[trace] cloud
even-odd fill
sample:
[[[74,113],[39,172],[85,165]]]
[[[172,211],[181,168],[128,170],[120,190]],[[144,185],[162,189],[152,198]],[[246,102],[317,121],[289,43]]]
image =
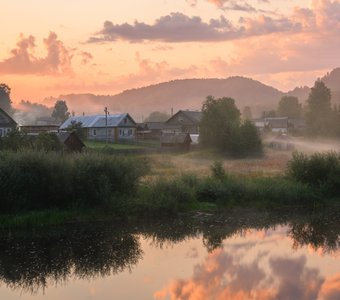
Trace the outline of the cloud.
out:
[[[327,279],[324,283],[322,287],[319,295],[320,297],[320,299],[329,300],[338,300],[340,297],[340,273],[339,273],[337,274],[336,274],[332,277]]]
[[[249,1],[235,0],[206,0],[210,3],[211,3],[221,9],[226,10],[233,10],[247,12],[255,12],[260,11],[253,6],[254,5],[249,4]],[[269,1],[267,0],[259,0],[256,2],[261,3],[269,3]]]
[[[119,24],[115,24],[110,21],[105,21],[102,29],[93,36],[89,38],[88,42],[93,43],[114,42],[120,40],[132,42],[157,41],[172,43],[177,42],[208,42],[231,41],[249,37],[267,36],[277,33],[283,33],[292,35],[302,33],[308,34],[312,32],[333,33],[340,34],[340,2],[337,0],[314,0],[310,8],[295,7],[291,15],[286,16],[272,15],[268,12],[256,9],[246,1],[233,1],[211,0],[216,6],[228,9],[240,10],[248,12],[256,12],[256,16],[250,17],[241,17],[238,22],[233,23],[223,16],[205,21],[197,16],[188,16],[179,12],[174,12],[168,15],[156,19],[153,24],[147,24],[143,22],[136,21],[132,24],[127,23]],[[188,1],[192,6],[196,6],[196,1]]]
[[[135,87],[147,85],[151,83],[155,83],[155,79],[156,77],[158,82],[166,81],[174,79],[185,78],[196,75],[200,72],[199,71],[196,66],[192,65],[187,67],[172,67],[168,62],[164,60],[160,61],[153,61],[149,59],[141,57],[140,53],[137,51],[135,58],[138,68],[135,72],[116,78],[115,81],[119,83],[121,87],[127,88],[131,86],[132,81]]]
[[[35,37],[31,35],[27,37],[21,34],[15,48],[11,50],[11,56],[0,62],[0,74],[23,74],[54,75],[70,73],[72,72],[71,62],[73,55],[71,50],[66,48],[63,42],[59,40],[56,33],[50,32],[49,36],[42,41],[48,54],[44,57],[36,57],[33,52],[36,48]]]
[[[195,7],[197,5],[197,1],[199,0],[186,0],[186,1],[190,6]]]
[[[303,256],[295,259],[281,258],[270,259],[270,265],[274,275],[275,273],[275,279],[279,281],[279,284],[276,296],[277,299],[300,299],[311,300],[316,299],[319,292],[324,279],[319,275],[319,271],[316,269],[311,269],[306,266],[306,258]]]
[[[340,277],[336,276],[325,281],[323,277],[319,274],[319,270],[312,268],[306,267],[306,257],[289,258],[289,259],[281,257],[269,258],[268,253],[255,257],[252,261],[244,260],[244,255],[240,255],[234,251],[228,254],[224,249],[217,249],[208,255],[203,263],[194,267],[192,276],[188,279],[175,280],[171,282],[164,288],[154,293],[154,299],[161,299],[206,300],[206,299],[225,300],[232,300],[260,299],[264,300],[287,299],[316,300],[316,299],[333,300],[335,295],[338,295],[339,290],[337,285]],[[266,258],[269,262],[269,269],[266,273],[260,266],[264,265]],[[320,294],[324,298],[319,298]]]
[[[247,76],[256,77],[261,80],[267,80],[262,76],[273,77],[276,73],[281,88],[293,87],[297,84],[307,84],[306,77],[311,78],[310,83],[314,82],[316,71],[319,77],[325,70],[329,70],[340,64],[340,59],[338,52],[340,45],[339,35],[340,31],[340,1],[319,0],[313,2],[310,8],[295,8],[290,17],[291,22],[287,24],[286,19],[271,19],[266,17],[248,18],[240,19],[249,35],[248,39],[241,39],[233,41],[233,53],[210,61],[210,66],[219,74],[224,70],[230,74],[242,74]],[[286,28],[294,24],[288,33],[283,32],[281,28]],[[305,81],[299,81],[298,77],[305,77]],[[284,75],[286,84],[282,81]],[[269,79],[270,84],[274,83]]]
[[[190,17],[178,12],[158,18],[152,25],[137,21],[133,24],[123,23],[125,24],[114,24],[110,21],[106,21],[103,28],[94,36],[90,37],[88,41],[90,43],[114,42],[120,40],[124,40],[132,42],[154,41],[158,41],[171,43],[176,42],[210,42],[229,41],[250,36],[255,36],[280,32],[297,32],[301,29],[301,25],[283,17],[279,18],[274,18],[262,15],[257,18],[241,18],[236,27],[222,15],[217,19],[212,19],[208,22],[204,22],[200,17],[196,16]]]
[[[93,60],[94,57],[93,56],[90,52],[83,51],[82,50],[79,54],[81,58],[81,62],[84,66],[85,65],[89,63]]]
[[[168,42],[183,42],[206,41],[222,41],[237,38],[241,33],[242,29],[235,29],[232,25],[226,18],[222,16],[218,19],[212,19],[208,22],[204,22],[200,17],[196,16],[190,17],[178,12],[176,12],[169,15],[163,16],[158,19],[151,25],[137,21],[132,25],[127,23],[121,24],[114,24],[110,21],[106,21],[103,28],[95,36],[90,38],[87,42],[110,42],[120,40],[126,40],[132,42],[141,42],[146,40]]]

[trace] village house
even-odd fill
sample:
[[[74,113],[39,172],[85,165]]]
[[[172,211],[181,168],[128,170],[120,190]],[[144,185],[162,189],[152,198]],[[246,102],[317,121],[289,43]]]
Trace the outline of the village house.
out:
[[[287,133],[288,129],[288,117],[268,117],[266,118],[260,119],[256,119],[252,120],[255,126],[261,131],[265,131],[277,133]]]
[[[20,126],[20,131],[29,135],[35,134],[46,133],[54,133],[58,132],[59,126],[60,125],[24,125]]]
[[[71,117],[64,122],[59,128],[59,130],[66,130],[70,126],[75,123],[81,123],[84,130],[86,138],[90,140],[106,141],[107,140],[111,142],[120,142],[125,141],[134,140],[136,135],[136,129],[137,125],[131,116],[127,113],[121,114],[115,114],[106,116],[104,115],[80,116],[75,116]]]
[[[139,139],[152,140],[160,140],[163,130],[164,126],[164,122],[144,122],[146,123],[141,123],[137,124],[137,134]]]
[[[168,149],[182,151],[188,151],[190,150],[190,146],[192,142],[191,138],[189,133],[179,132],[175,132],[177,133],[166,133],[162,135],[161,140],[161,146],[164,150],[166,148]]]
[[[4,110],[0,108],[0,138],[6,136],[8,133],[17,128],[17,124]]]
[[[186,132],[184,133],[195,134],[199,134],[199,125],[202,118],[202,112],[198,111],[180,110],[174,115],[165,122],[164,125],[163,133]]]

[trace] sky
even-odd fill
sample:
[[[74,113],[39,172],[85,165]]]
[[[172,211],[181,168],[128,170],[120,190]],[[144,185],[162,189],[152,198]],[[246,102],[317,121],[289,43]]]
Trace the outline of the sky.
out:
[[[247,76],[287,92],[297,86],[312,85],[316,78],[340,65],[340,0],[150,0],[95,0],[70,1],[66,0],[51,1],[41,0],[0,0],[2,15],[0,19],[0,81],[11,86],[13,103],[18,103],[21,99],[40,103],[46,97],[72,93],[116,94],[124,90],[176,79],[193,78],[226,78],[230,76]]]

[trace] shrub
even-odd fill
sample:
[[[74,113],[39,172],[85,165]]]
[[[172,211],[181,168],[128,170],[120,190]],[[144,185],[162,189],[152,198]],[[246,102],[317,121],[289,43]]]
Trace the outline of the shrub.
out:
[[[295,152],[292,159],[288,162],[287,171],[288,176],[296,181],[304,183],[316,188],[320,189],[323,193],[327,194],[334,195],[340,192],[340,154],[334,152],[320,153],[316,153],[310,156],[302,153]]]
[[[109,205],[114,207],[115,203],[119,205],[117,200],[131,195],[135,192],[138,180],[148,169],[144,161],[131,158],[84,154],[63,157],[55,153],[36,152],[28,151],[24,152],[10,153],[0,152],[0,190],[1,194],[0,209],[2,213],[9,213],[21,211],[57,208],[79,207],[90,208]]]
[[[219,180],[222,180],[226,178],[226,173],[223,167],[223,165],[221,161],[214,161],[213,165],[211,167],[212,177]]]
[[[136,203],[137,207],[139,213],[146,214],[169,215],[173,215],[180,211],[186,210],[195,200],[194,193],[193,189],[190,188],[188,184],[180,179],[164,180],[166,179],[158,179],[157,181],[150,183],[146,186],[141,186],[139,194],[139,198]]]

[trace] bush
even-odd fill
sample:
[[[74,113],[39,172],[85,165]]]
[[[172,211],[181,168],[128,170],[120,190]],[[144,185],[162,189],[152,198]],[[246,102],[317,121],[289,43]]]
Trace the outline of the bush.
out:
[[[195,200],[194,194],[194,190],[187,184],[190,182],[186,182],[181,179],[166,180],[164,179],[158,179],[158,180],[147,185],[140,187],[139,198],[136,203],[138,212],[140,214],[174,215],[179,211],[187,210]],[[189,177],[183,177],[186,179]]]
[[[340,154],[335,152],[317,153],[310,156],[302,153],[295,152],[292,159],[288,162],[287,171],[288,176],[296,181],[304,183],[316,188],[320,189],[322,193],[330,195],[337,195],[340,191]]]
[[[0,209],[2,213],[11,213],[21,211],[49,209],[54,208],[62,209],[72,207],[92,208],[118,205],[118,199],[132,195],[136,190],[138,180],[148,169],[144,161],[131,158],[127,158],[98,155],[81,154],[63,157],[55,153],[36,152],[29,151],[25,152],[10,153],[0,152]]]

